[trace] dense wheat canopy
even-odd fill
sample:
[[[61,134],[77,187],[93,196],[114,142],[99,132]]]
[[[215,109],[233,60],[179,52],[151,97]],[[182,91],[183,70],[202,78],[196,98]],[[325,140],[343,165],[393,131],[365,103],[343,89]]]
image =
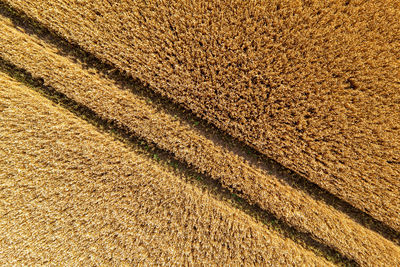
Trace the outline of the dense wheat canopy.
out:
[[[399,24],[400,10],[398,1],[204,1],[93,1],[89,3],[78,1],[41,1],[39,5],[32,2],[17,0],[9,3],[26,12],[75,43],[150,85],[156,90],[180,103],[219,127],[342,198],[399,230],[400,196],[400,98],[399,89],[400,65]]]
[[[301,247],[263,228],[248,216],[227,206],[189,185],[142,155],[128,149],[121,143],[101,134],[92,126],[76,118],[69,112],[53,105],[50,101],[6,76],[0,73],[0,130],[1,136],[0,145],[2,184],[8,184],[6,190],[1,190],[0,249],[0,264],[45,264],[49,262],[61,264],[108,265],[112,264],[165,263],[183,264],[212,263],[238,264],[243,263],[289,265],[321,265],[330,264]]]
[[[240,0],[174,0],[170,1],[126,0],[0,0],[0,263],[7,265],[82,265],[168,264],[173,265],[268,265],[323,266],[333,264],[344,266],[400,266],[400,2],[396,0],[346,0],[340,1]]]
[[[317,201],[305,193],[293,188],[273,175],[267,174],[243,162],[244,160],[209,140],[204,136],[193,129],[183,121],[159,110],[153,105],[138,97],[119,88],[116,83],[92,71],[84,70],[82,66],[63,56],[56,54],[57,49],[41,40],[20,32],[12,27],[10,21],[0,17],[0,45],[0,56],[19,67],[27,70],[35,77],[43,79],[45,83],[74,100],[90,108],[106,120],[115,121],[127,128],[144,139],[172,152],[179,158],[191,164],[214,179],[219,180],[226,186],[236,188],[244,193],[250,201],[254,202],[297,228],[314,235],[321,239],[326,245],[334,247],[342,253],[360,263],[372,264],[377,261],[388,261],[387,264],[392,264],[390,255],[400,255],[400,250],[375,233],[365,229],[322,201]],[[31,53],[23,53],[28,49]],[[330,227],[330,231],[325,230]]]

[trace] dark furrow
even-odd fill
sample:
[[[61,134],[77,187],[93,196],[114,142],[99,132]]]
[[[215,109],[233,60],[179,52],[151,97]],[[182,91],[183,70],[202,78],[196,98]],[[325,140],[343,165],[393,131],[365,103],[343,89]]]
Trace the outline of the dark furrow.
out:
[[[226,265],[248,264],[263,265],[278,264],[324,266],[332,264],[276,232],[265,227],[243,212],[228,205],[193,185],[155,160],[146,156],[135,146],[129,147],[105,132],[100,132],[94,126],[4,73],[0,71],[0,106],[4,109],[0,113],[0,171],[1,175],[0,200],[0,265],[82,265],[86,266],[154,264],[168,265],[209,264],[219,262]]]
[[[39,92],[47,98],[67,109],[79,117],[97,127],[102,132],[106,132],[110,134],[120,141],[130,146],[140,147],[148,157],[157,158],[164,164],[172,166],[178,173],[183,173],[188,182],[192,183],[208,191],[218,199],[221,199],[246,213],[267,226],[277,231],[286,237],[291,239],[297,243],[332,262],[341,266],[358,266],[356,262],[345,257],[335,250],[313,238],[311,234],[300,232],[296,229],[267,211],[262,209],[257,204],[252,204],[240,197],[241,193],[233,188],[226,188],[218,181],[205,174],[200,173],[186,163],[178,160],[171,152],[161,149],[154,143],[148,143],[146,140],[139,138],[134,134],[130,132],[128,128],[113,121],[107,120],[100,117],[91,109],[67,97],[50,86],[43,85],[43,79],[37,78],[33,78],[31,74],[24,70],[0,58],[0,70],[19,81],[24,83],[34,90]]]
[[[78,45],[69,42],[59,35],[53,32],[34,19],[15,9],[7,4],[0,1],[0,14],[10,18],[17,27],[23,28],[25,32],[35,35],[44,40],[58,47],[62,51],[61,55],[69,57],[80,63],[88,69],[95,68],[106,77],[113,80],[120,85],[121,88],[127,88],[133,93],[147,98],[162,109],[173,116],[177,116],[191,124],[205,136],[230,151],[243,157],[253,165],[275,175],[280,179],[284,180],[289,183],[292,187],[305,191],[314,198],[318,200],[322,200],[336,209],[345,213],[362,225],[378,233],[397,244],[400,245],[400,233],[396,231],[384,223],[376,219],[345,201],[339,198],[305,178],[305,177],[286,168],[274,160],[267,157],[241,141],[234,138],[228,135],[213,125],[169,99],[154,91],[150,88],[143,85],[141,81],[134,79],[126,73],[106,62],[103,62],[92,54],[84,50]],[[235,193],[240,195],[240,191]]]
[[[100,0],[89,2],[59,0],[32,2],[21,0],[2,0],[33,17],[68,40],[78,44],[104,61],[111,62],[119,68],[151,85],[151,89],[173,99],[226,132],[297,172],[372,216],[399,231],[399,168],[386,160],[399,161],[400,132],[398,127],[400,106],[394,74],[398,71],[395,54],[399,51],[396,43],[399,9],[392,1],[352,2],[347,5],[333,0],[327,2],[257,1],[250,5],[238,0],[224,1],[172,1],[156,3],[145,1],[113,1],[111,6]]]

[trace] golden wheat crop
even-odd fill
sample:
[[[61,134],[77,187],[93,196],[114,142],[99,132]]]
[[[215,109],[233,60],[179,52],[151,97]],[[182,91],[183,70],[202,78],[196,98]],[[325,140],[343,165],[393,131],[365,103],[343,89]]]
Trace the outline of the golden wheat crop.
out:
[[[324,266],[330,264],[291,241],[286,240],[262,226],[249,216],[218,201],[165,170],[162,166],[100,132],[94,127],[54,104],[37,93],[0,73],[0,202],[0,263],[5,264],[27,265],[44,264],[115,265],[139,263],[191,264],[202,263],[236,264],[311,265]]]
[[[263,153],[395,229],[400,231],[400,109],[399,62],[400,8],[397,1],[271,1],[257,0],[249,2],[236,0],[198,1],[112,1],[44,0],[38,1],[6,0],[13,6],[25,12],[72,42],[148,84],[155,90],[167,96]]]
[[[298,229],[310,233],[327,245],[336,249],[348,257],[362,264],[372,264],[378,262],[392,265],[397,263],[400,253],[398,248],[392,243],[375,233],[363,227],[346,216],[321,201],[317,201],[305,193],[291,187],[274,176],[266,174],[260,170],[249,165],[244,160],[209,140],[183,122],[169,114],[157,109],[143,99],[125,90],[120,89],[112,80],[100,76],[93,71],[89,72],[70,59],[57,54],[56,48],[49,45],[37,38],[20,32],[11,25],[6,19],[2,18],[0,26],[0,56],[19,67],[25,69],[35,77],[44,79],[44,83],[80,103],[88,107],[105,119],[114,121],[127,128],[133,133],[173,153],[178,158],[189,163],[202,172],[209,174],[212,178],[219,180],[225,185],[241,191],[249,201],[256,203],[264,209],[269,211]]]

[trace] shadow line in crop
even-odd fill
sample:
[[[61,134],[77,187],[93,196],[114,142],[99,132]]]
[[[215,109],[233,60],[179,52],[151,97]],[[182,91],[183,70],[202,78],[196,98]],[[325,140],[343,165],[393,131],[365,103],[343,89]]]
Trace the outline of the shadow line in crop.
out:
[[[166,112],[181,119],[189,124],[207,138],[228,150],[244,158],[252,165],[283,180],[295,188],[305,192],[317,200],[322,200],[336,209],[345,213],[357,222],[367,228],[376,232],[400,246],[400,233],[388,226],[384,223],[373,218],[373,217],[308,180],[302,175],[294,172],[262,154],[242,141],[234,138],[225,133],[212,124],[211,124],[169,99],[156,92],[137,79],[135,79],[127,73],[121,70],[109,63],[101,61],[94,55],[86,51],[79,46],[66,40],[61,36],[47,28],[38,21],[15,9],[9,5],[0,1],[0,14],[11,19],[15,25],[24,29],[26,33],[34,35],[47,42],[59,48],[60,55],[65,56],[72,59],[80,64],[85,68],[94,68],[106,77],[113,80],[121,89],[128,90],[133,93],[143,97]]]
[[[71,99],[49,86],[46,86],[41,78],[33,78],[31,74],[0,58],[0,70],[6,73],[17,80],[27,85],[55,103],[67,109],[75,115],[97,127],[101,132],[111,135],[116,139],[131,147],[139,148],[148,157],[154,160],[156,164],[160,164],[167,165],[187,181],[211,193],[211,195],[246,213],[269,228],[292,240],[319,255],[336,264],[344,266],[356,266],[355,262],[345,257],[335,250],[321,243],[313,238],[311,234],[303,233],[256,205],[251,204],[242,197],[243,193],[232,188],[226,188],[220,182],[213,179],[206,174],[199,173],[195,169],[184,162],[178,161],[172,153],[159,148],[157,144],[151,143],[137,137],[133,134],[125,127],[113,121],[106,120],[100,117],[93,111],[89,108]]]

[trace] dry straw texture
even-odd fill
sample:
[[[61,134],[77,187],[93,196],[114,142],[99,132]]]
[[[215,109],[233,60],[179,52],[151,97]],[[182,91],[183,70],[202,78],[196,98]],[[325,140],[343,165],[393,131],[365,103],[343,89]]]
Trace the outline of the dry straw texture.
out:
[[[121,1],[42,0],[38,1],[6,0],[11,4],[37,19],[69,40],[149,84],[156,90],[180,103],[224,130],[352,204],[399,231],[400,227],[400,79],[400,22],[400,6],[398,0],[364,1],[272,1],[256,0],[252,1],[228,0]]]
[[[109,137],[98,132],[95,128],[26,87],[12,80],[4,74],[0,74],[0,201],[0,264],[64,264],[101,265],[143,263],[203,263],[236,264],[309,265],[325,266],[330,264],[290,240],[286,240],[264,228],[246,215],[213,198],[199,189],[187,184],[152,161]]]
[[[372,265],[377,262],[388,265],[394,265],[399,264],[400,252],[398,247],[375,233],[361,226],[340,212],[320,201],[315,200],[305,193],[291,187],[275,177],[247,164],[243,159],[207,139],[184,122],[160,110],[139,97],[120,88],[111,80],[101,77],[93,71],[89,72],[73,61],[57,54],[57,49],[38,39],[16,30],[6,19],[0,18],[0,56],[19,67],[24,68],[35,77],[43,79],[45,84],[51,86],[58,91],[93,110],[100,116],[108,120],[114,121],[127,128],[133,133],[175,154],[177,158],[187,162],[202,172],[209,174],[212,178],[220,180],[224,185],[238,189],[252,202],[256,203],[298,229],[311,234],[324,243],[361,264]]]

